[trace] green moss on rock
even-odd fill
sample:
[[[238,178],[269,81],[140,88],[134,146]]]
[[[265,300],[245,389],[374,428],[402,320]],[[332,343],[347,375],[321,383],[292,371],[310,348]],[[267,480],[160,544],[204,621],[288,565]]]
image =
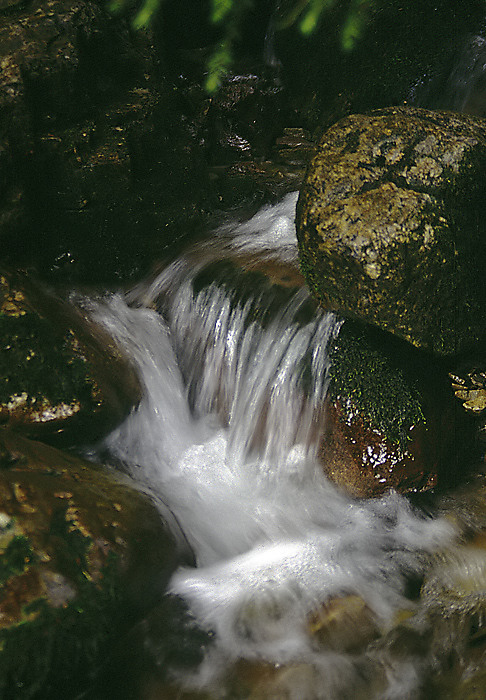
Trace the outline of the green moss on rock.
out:
[[[339,401],[342,409],[350,420],[357,414],[368,423],[371,428],[378,431],[388,440],[398,445],[401,450],[406,450],[412,428],[419,424],[425,424],[425,420],[418,381],[407,378],[403,370],[384,348],[383,338],[363,326],[345,321],[338,336],[330,344],[330,361],[331,359],[329,394],[333,402]]]
[[[329,478],[356,497],[376,497],[391,489],[404,493],[422,492],[446,483],[457,467],[460,451],[473,427],[459,412],[442,362],[416,349],[392,335],[358,322],[347,320],[342,323],[339,334],[329,344],[330,363],[326,418],[319,453],[325,471]]]
[[[23,572],[26,567],[31,562],[35,561],[35,555],[29,539],[22,535],[15,535],[2,553],[0,549],[0,585],[2,585],[12,576]]]

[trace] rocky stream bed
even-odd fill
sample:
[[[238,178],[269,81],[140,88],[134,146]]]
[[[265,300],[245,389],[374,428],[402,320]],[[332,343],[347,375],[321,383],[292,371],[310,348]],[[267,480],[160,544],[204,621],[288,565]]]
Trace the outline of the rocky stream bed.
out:
[[[0,696],[8,700],[153,700],[409,698],[482,699],[486,680],[486,493],[485,448],[486,405],[484,191],[486,160],[482,2],[461,9],[451,0],[428,5],[412,0],[404,13],[394,2],[382,3],[355,53],[344,54],[338,44],[339,10],[307,41],[291,29],[275,33],[277,12],[272,2],[255,3],[236,43],[234,68],[213,96],[202,89],[206,58],[219,39],[203,1],[168,2],[152,29],[136,33],[128,16],[111,16],[104,4],[88,0],[10,1],[0,2],[0,665]]]

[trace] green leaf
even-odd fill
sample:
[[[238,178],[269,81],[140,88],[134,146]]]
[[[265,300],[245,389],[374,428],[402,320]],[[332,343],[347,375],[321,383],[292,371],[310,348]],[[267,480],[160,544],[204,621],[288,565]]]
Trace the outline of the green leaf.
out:
[[[127,5],[126,0],[110,0],[106,6],[107,11],[111,14],[115,16],[122,15],[125,10]]]
[[[276,29],[280,31],[288,28],[294,24],[307,6],[308,6],[311,0],[296,0],[294,4],[287,10],[277,18],[276,23]]]
[[[136,15],[132,22],[133,29],[138,30],[148,28],[153,20],[161,4],[162,0],[145,0],[141,8]]]
[[[234,0],[212,0],[212,4],[211,21],[214,23],[218,23],[222,21],[231,10],[233,8]]]
[[[217,91],[224,76],[228,71],[232,61],[232,57],[231,44],[228,40],[224,40],[212,55],[208,62],[208,75],[205,84],[205,88],[208,93],[212,94]]]
[[[310,8],[301,21],[299,27],[302,34],[309,35],[314,32],[321,16],[324,11],[328,11],[336,4],[337,0],[312,0]]]
[[[341,33],[341,46],[344,51],[349,52],[353,50],[358,42],[361,38],[368,24],[370,15],[370,11],[374,3],[374,0],[354,0],[352,4]]]

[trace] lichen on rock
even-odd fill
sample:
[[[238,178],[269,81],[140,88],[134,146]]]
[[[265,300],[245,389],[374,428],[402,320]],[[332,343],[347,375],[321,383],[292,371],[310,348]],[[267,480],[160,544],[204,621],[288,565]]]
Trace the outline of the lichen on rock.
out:
[[[444,355],[463,351],[484,338],[483,315],[486,308],[486,287],[483,271],[486,255],[482,232],[484,214],[486,159],[486,127],[481,120],[466,116],[401,107],[379,110],[368,115],[353,115],[342,120],[323,135],[318,152],[309,167],[297,207],[297,228],[302,269],[314,294],[324,307],[374,324],[403,338],[417,346]]]

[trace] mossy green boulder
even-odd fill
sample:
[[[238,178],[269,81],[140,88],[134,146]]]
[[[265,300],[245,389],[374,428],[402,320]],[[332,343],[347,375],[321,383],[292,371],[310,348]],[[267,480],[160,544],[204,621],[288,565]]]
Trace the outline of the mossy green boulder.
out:
[[[485,338],[486,282],[486,244],[483,232],[486,195],[486,122],[469,116],[405,107],[396,107],[344,118],[324,134],[317,154],[309,166],[297,206],[297,231],[302,269],[312,291],[324,307],[378,326],[405,339],[416,346],[444,355],[464,351]]]
[[[347,319],[342,325],[338,335],[331,339],[328,349],[330,357],[329,386],[326,402],[326,415],[319,453],[325,472],[331,480],[356,497],[375,497],[391,489],[403,493],[419,493],[447,483],[455,469],[459,453],[472,429],[455,398],[445,370],[435,359],[393,336],[371,326]]]
[[[0,276],[0,421],[31,437],[39,437],[46,441],[54,440],[72,443],[92,442],[108,431],[123,419],[140,398],[141,390],[135,370],[107,334],[72,305],[63,301],[22,275],[4,272]]]
[[[153,502],[107,471],[38,442],[28,440],[5,429],[0,429],[0,697],[13,700],[60,698],[74,698],[94,681],[114,643],[161,598],[168,578],[181,558],[174,537]]]

